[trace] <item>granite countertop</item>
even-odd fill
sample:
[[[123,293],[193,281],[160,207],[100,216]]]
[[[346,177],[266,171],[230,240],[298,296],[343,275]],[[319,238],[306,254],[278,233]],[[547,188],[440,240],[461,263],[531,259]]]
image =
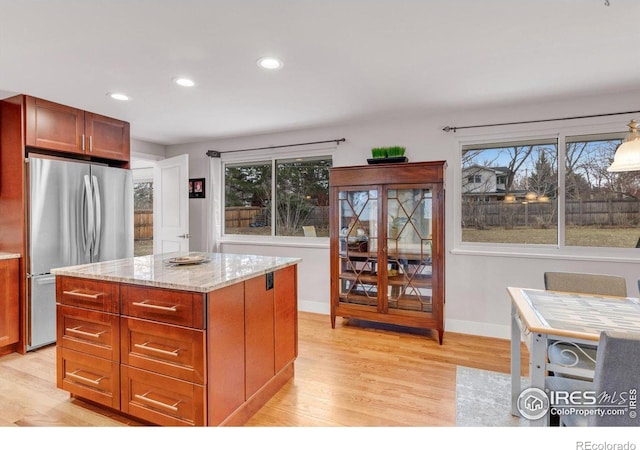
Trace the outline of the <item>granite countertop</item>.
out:
[[[301,258],[280,257],[236,254],[190,252],[142,256],[102,262],[51,269],[53,274],[164,288],[200,292],[208,292],[220,288],[301,262]],[[211,261],[198,264],[184,265],[174,265],[169,263],[170,259],[180,256],[201,256]]]
[[[9,259],[13,259],[20,258],[21,256],[20,254],[14,253],[10,253],[0,252],[0,260]]]

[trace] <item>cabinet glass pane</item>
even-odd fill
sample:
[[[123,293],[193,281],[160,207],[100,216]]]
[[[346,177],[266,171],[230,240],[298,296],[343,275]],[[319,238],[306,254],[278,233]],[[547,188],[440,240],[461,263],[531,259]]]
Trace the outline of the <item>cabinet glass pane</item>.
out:
[[[338,196],[339,208],[340,254],[340,302],[367,305],[376,305],[378,292],[377,280],[378,216],[378,190],[359,190],[357,191],[339,191]]]
[[[389,310],[395,309],[432,312],[432,191],[428,189],[388,189],[387,194],[387,273],[388,277],[387,302]]]

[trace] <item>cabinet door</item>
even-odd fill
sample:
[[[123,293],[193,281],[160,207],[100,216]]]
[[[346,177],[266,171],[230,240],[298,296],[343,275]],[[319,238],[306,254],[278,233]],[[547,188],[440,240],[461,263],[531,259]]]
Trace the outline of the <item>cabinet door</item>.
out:
[[[289,363],[295,359],[297,355],[297,289],[296,276],[297,266],[292,266],[276,271],[274,280],[275,292],[274,330],[275,352],[275,372],[277,373]]]
[[[204,364],[205,335],[204,331],[170,325],[151,321],[121,317],[121,358],[122,364],[133,366],[194,383],[204,384],[206,374]]]
[[[379,237],[378,216],[380,191],[375,188],[361,188],[357,189],[342,189],[338,192],[337,199],[338,216],[337,229],[339,236],[338,265],[338,303],[342,305],[363,305],[377,308],[378,302],[378,259]]]
[[[130,127],[129,123],[111,118],[92,113],[85,112],[85,131],[88,141],[86,146],[87,150],[87,154],[91,156],[116,160],[129,161],[130,157]]]
[[[72,153],[84,154],[84,111],[33,97],[26,97],[26,146]]]
[[[245,347],[245,359],[248,363],[246,367],[246,399],[248,399],[255,393],[268,381],[274,376],[274,326],[273,322],[274,312],[274,288],[267,289],[266,276],[260,276],[245,281],[245,334],[246,338]]]
[[[435,306],[433,289],[434,269],[433,259],[434,213],[434,190],[430,187],[396,187],[391,186],[385,189],[386,209],[386,266],[382,273],[386,272],[386,290],[383,300],[384,312],[411,311],[433,315]]]
[[[56,367],[57,375],[57,387],[72,394],[115,409],[120,409],[120,366],[118,362],[71,350],[57,345],[56,350],[57,363]]]
[[[204,295],[189,292],[130,285],[123,285],[121,289],[122,314],[128,316],[154,321],[201,329],[204,327]]]
[[[203,385],[196,384],[144,370],[122,365],[121,370],[121,378],[122,382],[121,391],[121,408],[122,412],[158,425],[169,426],[201,426],[205,425],[206,412],[205,389]]]
[[[56,301],[60,304],[95,310],[116,314],[119,313],[119,293],[120,285],[116,283],[105,281],[63,276],[56,276]]]
[[[207,391],[208,399],[208,426],[218,425],[226,418],[243,404],[245,397],[245,322],[244,283],[237,283],[212,292],[208,294],[207,311],[207,367],[208,387]]]
[[[119,322],[118,315],[58,304],[57,309],[57,345],[67,349],[85,353],[98,357],[118,362],[120,359],[119,334]]]
[[[18,263],[19,259],[10,259],[6,260],[0,260],[0,347],[16,343],[19,338],[19,289],[18,284],[19,280]]]

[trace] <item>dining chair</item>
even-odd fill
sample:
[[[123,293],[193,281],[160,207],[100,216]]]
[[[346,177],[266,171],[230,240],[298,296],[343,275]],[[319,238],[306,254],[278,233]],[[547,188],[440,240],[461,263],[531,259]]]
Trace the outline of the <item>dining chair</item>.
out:
[[[609,275],[586,273],[558,272],[544,272],[544,278],[545,290],[561,291],[597,295],[627,297],[626,281],[624,277]],[[549,343],[547,351],[549,362],[557,365],[593,371],[595,367],[596,353],[596,346],[584,344],[572,344],[557,341]],[[556,375],[591,381],[591,378],[557,373]]]
[[[316,229],[315,226],[311,225],[312,226],[302,226],[303,232],[305,237],[317,237],[316,233]]]
[[[627,297],[626,281],[624,277],[613,275],[609,275],[585,273],[557,272],[544,272],[545,289],[549,290],[571,292],[588,294],[610,296]]]
[[[559,415],[560,426],[640,426],[640,421],[636,408],[636,390],[640,383],[640,373],[637,362],[640,358],[640,333],[628,333],[605,330],[601,332],[597,354],[594,378],[592,382],[556,376],[545,377],[545,386],[550,394],[554,393],[553,398],[565,398],[564,393],[574,400],[569,404],[556,401],[551,407],[568,410],[575,408],[574,413]],[[589,399],[594,397],[598,399],[594,406]],[[590,392],[590,397],[585,396],[584,392]],[[559,392],[563,393],[561,397],[555,394]],[[580,405],[583,398],[585,405]],[[597,412],[602,409],[602,414]],[[614,414],[619,411],[624,413]]]

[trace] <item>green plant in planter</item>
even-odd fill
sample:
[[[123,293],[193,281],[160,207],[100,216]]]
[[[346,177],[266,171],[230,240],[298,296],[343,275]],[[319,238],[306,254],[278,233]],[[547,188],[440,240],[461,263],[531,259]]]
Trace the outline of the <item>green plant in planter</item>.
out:
[[[400,157],[404,156],[405,151],[405,147],[395,146],[391,146],[393,147],[388,147],[386,148],[386,152],[388,157]]]
[[[378,147],[377,148],[373,148],[371,149],[372,157],[375,158],[383,158],[387,157],[387,148]]]

